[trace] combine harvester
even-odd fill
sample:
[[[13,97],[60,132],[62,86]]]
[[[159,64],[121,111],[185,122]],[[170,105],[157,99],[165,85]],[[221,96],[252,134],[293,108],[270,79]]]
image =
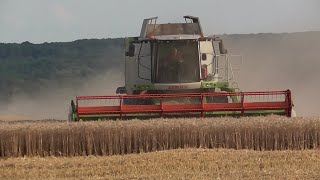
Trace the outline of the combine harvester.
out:
[[[125,61],[125,87],[120,87],[116,90],[117,96],[78,96],[75,102],[72,101],[69,116],[69,121],[105,119],[147,119],[159,117],[181,117],[242,116],[258,116],[274,114],[290,117],[294,114],[292,109],[293,105],[290,90],[280,91],[254,92],[242,92],[236,87],[232,87],[233,72],[234,68],[231,65],[231,59],[235,56],[228,55],[222,40],[218,37],[207,37],[203,35],[202,29],[198,18],[191,16],[184,16],[185,23],[161,24],[157,24],[157,18],[144,19],[140,36],[126,39],[127,45],[127,49]]]

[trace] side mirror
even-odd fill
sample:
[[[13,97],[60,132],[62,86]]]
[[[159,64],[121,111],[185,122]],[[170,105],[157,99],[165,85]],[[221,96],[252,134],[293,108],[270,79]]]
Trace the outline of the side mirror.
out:
[[[204,53],[201,54],[201,58],[203,61],[207,60],[207,55]]]
[[[129,49],[127,53],[126,51],[126,56],[133,57],[135,54],[135,45],[134,44],[130,44],[129,47]]]
[[[126,94],[126,90],[125,87],[118,87],[116,90],[116,94]]]
[[[227,48],[226,50],[222,41],[220,41],[219,44],[219,48],[220,54],[227,54],[228,50],[227,52]]]

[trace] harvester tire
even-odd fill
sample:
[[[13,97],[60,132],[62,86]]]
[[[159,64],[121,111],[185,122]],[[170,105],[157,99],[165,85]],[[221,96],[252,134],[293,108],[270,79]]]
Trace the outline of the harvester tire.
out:
[[[74,121],[73,120],[73,113],[71,105],[69,109],[68,117],[67,121],[70,122]]]
[[[76,121],[75,112],[76,114],[76,107],[74,102],[72,99],[71,104],[69,108],[68,119],[67,118],[68,122],[72,122]]]
[[[209,97],[206,97],[206,102],[209,103],[227,103],[229,102],[228,97],[228,96],[213,96]],[[213,91],[209,89],[208,92],[215,92]],[[221,91],[224,92],[226,91]]]
[[[291,112],[291,117],[297,117],[297,114],[295,110],[293,108]]]
[[[207,103],[228,103],[228,97],[226,96],[220,96],[216,97],[207,97]]]

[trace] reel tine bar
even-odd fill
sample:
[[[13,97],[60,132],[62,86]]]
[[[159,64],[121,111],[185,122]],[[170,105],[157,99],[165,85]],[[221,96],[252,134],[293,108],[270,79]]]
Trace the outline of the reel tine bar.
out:
[[[153,94],[135,95],[113,96],[81,96],[77,97],[76,104],[78,119],[85,116],[96,115],[108,118],[111,114],[114,118],[115,114],[121,119],[123,115],[136,114],[159,114],[161,117],[167,114],[176,114],[199,113],[199,116],[204,117],[212,112],[230,112],[240,116],[244,116],[246,112],[273,110],[282,110],[287,117],[291,117],[292,105],[291,93],[288,89],[287,91],[277,91],[255,92],[226,92],[204,93],[174,94]],[[102,100],[105,102],[110,102],[114,101],[116,103],[107,103],[104,105],[87,105],[83,106],[82,102],[94,100]],[[221,97],[228,98],[230,102],[211,102],[207,99]],[[184,99],[198,99],[197,103],[183,103]],[[168,99],[173,99],[180,100],[180,103],[168,101]]]

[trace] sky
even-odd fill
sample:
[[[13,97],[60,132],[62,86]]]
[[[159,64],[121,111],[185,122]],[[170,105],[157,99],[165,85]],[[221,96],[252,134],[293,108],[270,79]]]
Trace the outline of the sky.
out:
[[[274,33],[314,31],[320,31],[320,0],[183,0],[179,1],[175,0],[90,0],[7,0],[0,0],[0,42],[5,43],[19,43],[27,41],[34,43],[53,42],[62,42],[73,41],[79,39],[130,37],[139,35],[143,18],[159,16],[158,22],[166,23],[169,22],[183,22],[182,16],[187,15],[198,16],[205,34],[209,35],[220,34]]]

